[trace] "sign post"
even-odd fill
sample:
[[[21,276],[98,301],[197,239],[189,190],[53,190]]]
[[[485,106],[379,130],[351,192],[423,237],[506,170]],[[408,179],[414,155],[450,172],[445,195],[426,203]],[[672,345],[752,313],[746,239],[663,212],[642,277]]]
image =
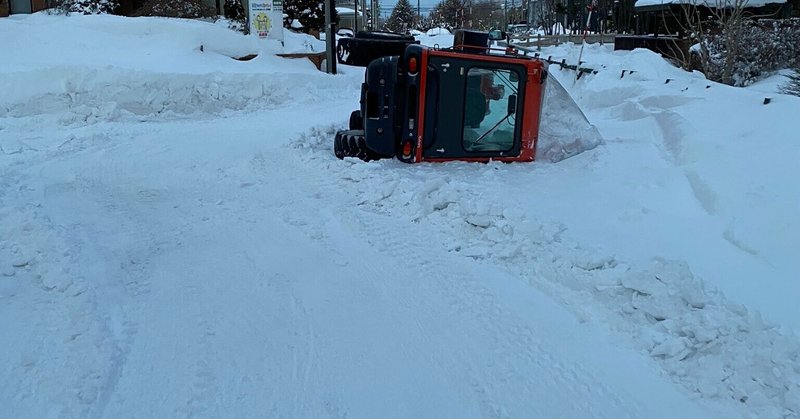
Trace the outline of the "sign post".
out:
[[[326,71],[330,74],[336,74],[336,61],[337,57],[336,52],[336,40],[335,38],[336,32],[335,28],[336,24],[332,17],[334,13],[335,5],[335,0],[325,0],[324,6],[325,10],[326,46]]]
[[[280,41],[282,45],[284,41],[283,32],[283,0],[251,0],[248,5],[248,14],[250,34],[256,36],[260,39],[272,39]]]

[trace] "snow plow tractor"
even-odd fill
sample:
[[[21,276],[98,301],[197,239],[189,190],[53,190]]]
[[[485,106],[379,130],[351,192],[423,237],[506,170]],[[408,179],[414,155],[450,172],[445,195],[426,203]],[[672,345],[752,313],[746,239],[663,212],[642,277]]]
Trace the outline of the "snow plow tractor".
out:
[[[401,55],[384,56],[374,59],[366,65],[365,80],[361,87],[360,109],[351,113],[348,130],[337,132],[334,141],[334,153],[339,158],[354,157],[367,161],[394,157],[404,162],[477,161],[530,162],[542,155],[545,160],[557,161],[593,147],[601,142],[599,135],[557,80],[551,81],[544,61],[519,53],[513,48],[494,49],[489,47],[489,41],[500,38],[496,33],[461,30],[454,33],[454,46],[445,50],[407,42]],[[552,120],[544,142],[540,141],[540,121],[543,117]],[[542,110],[546,97],[552,102],[554,114]],[[376,47],[378,39],[369,39],[370,47]],[[358,45],[351,43],[351,57]],[[392,39],[394,45],[408,39]],[[356,56],[365,56],[355,51]]]

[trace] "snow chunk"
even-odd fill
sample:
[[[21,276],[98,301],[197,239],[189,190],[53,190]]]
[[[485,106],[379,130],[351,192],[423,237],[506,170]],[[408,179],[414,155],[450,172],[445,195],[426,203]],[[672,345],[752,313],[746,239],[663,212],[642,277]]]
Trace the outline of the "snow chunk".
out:
[[[646,295],[662,295],[667,293],[667,286],[655,276],[644,276],[638,273],[632,273],[622,278],[622,285],[625,287]]]
[[[673,358],[686,353],[687,342],[686,342],[685,338],[672,338],[674,339],[669,339],[653,348],[650,353],[653,357],[660,357]]]

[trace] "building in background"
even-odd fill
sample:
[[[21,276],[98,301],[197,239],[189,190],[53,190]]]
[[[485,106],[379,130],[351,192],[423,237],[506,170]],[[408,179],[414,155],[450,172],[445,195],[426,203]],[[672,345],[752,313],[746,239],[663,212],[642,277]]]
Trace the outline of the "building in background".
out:
[[[47,4],[46,0],[0,0],[0,16],[7,16],[10,14],[30,14],[47,8]]]
[[[337,28],[347,28],[355,30],[364,30],[367,19],[365,19],[364,0],[341,0],[336,2],[336,10],[338,17]],[[356,7],[357,5],[358,17],[356,19]]]
[[[52,0],[0,0],[0,17],[4,17],[13,14],[28,14],[37,12],[52,7],[56,3]],[[119,0],[119,6],[116,11],[117,15],[130,16],[145,3],[145,0]],[[201,0],[204,5],[214,9],[221,15],[223,14],[224,0]],[[247,0],[243,0],[244,7],[247,8]]]

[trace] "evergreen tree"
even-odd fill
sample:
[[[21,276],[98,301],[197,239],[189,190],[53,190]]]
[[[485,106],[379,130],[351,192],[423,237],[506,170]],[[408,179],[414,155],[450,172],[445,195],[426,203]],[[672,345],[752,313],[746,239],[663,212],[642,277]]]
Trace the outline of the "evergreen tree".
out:
[[[504,31],[503,25],[505,17],[502,6],[499,2],[495,2],[491,0],[476,0],[471,8],[472,14],[472,28],[476,29],[485,30],[496,28],[502,28]]]
[[[243,6],[241,0],[225,0],[224,7],[224,14],[228,21],[228,25],[231,29],[247,33],[246,22],[247,17]]]
[[[212,17],[217,14],[214,8],[207,6],[200,0],[148,0],[133,14],[136,16],[156,16],[167,17],[190,18]]]
[[[287,21],[290,23],[296,19],[303,27],[306,32],[315,31],[322,31],[325,27],[325,19],[324,2],[319,0],[286,0],[284,3],[284,12],[287,16]],[[336,22],[337,16],[334,11],[333,21]]]
[[[71,13],[76,13],[88,15],[93,14],[110,14],[114,12],[117,7],[119,7],[119,0],[63,0],[58,4],[57,8],[60,12],[68,14]]]
[[[241,0],[225,0],[224,5],[224,11],[225,17],[231,20],[238,21],[242,21],[246,20],[246,14]]]
[[[464,27],[465,23],[469,21],[472,17],[468,14],[469,9],[463,0],[441,0],[435,7],[432,13],[432,17],[433,21],[436,26],[444,27],[450,30]]]
[[[399,33],[408,33],[414,23],[415,12],[408,0],[398,0],[390,16],[386,22],[385,27],[388,30]]]
[[[793,74],[787,76],[789,79],[787,83],[781,87],[781,92],[787,94],[798,96],[800,96],[800,63],[793,71]]]

